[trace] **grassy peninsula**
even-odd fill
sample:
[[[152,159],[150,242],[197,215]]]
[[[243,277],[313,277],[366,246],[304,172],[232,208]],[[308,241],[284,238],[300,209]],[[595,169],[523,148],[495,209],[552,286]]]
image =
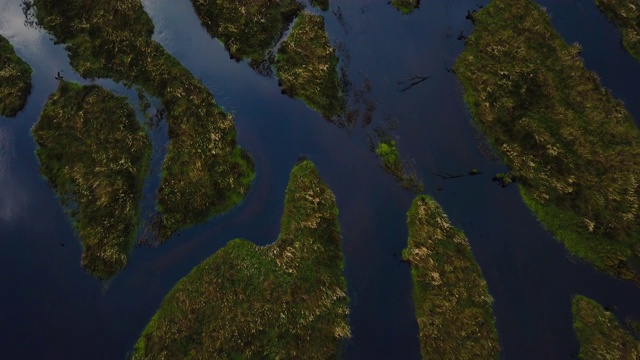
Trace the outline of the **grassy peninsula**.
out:
[[[542,224],[574,254],[584,259],[600,270],[615,276],[640,283],[640,138],[640,133],[622,103],[614,98],[601,85],[596,75],[586,70],[580,56],[580,45],[567,45],[553,28],[545,11],[531,0],[494,0],[475,15],[476,28],[469,38],[464,51],[457,60],[454,68],[465,89],[465,99],[478,126],[500,152],[505,163],[517,174],[520,193]]]
[[[272,48],[296,16],[304,7],[296,0],[252,0],[248,1],[242,0],[191,0],[202,23],[211,36],[218,38],[225,46],[233,58],[237,60],[246,59],[255,66],[266,59],[268,50]]]
[[[276,59],[276,73],[281,83],[283,92],[292,97],[300,98],[309,106],[318,111],[326,118],[332,118],[343,113],[345,108],[345,101],[342,94],[337,67],[338,61],[335,50],[330,44],[324,25],[324,18],[318,15],[314,15],[307,12],[302,12],[296,21],[289,36],[282,43],[278,51]]]
[[[411,13],[411,12],[419,7],[420,0],[391,0],[391,4],[395,7],[401,12],[406,15]]]
[[[136,344],[133,359],[214,359],[245,358],[290,359],[327,359],[337,357],[339,343],[350,336],[348,321],[348,299],[343,274],[343,259],[338,215],[334,195],[321,179],[313,163],[305,160],[293,169],[286,192],[284,211],[281,222],[281,233],[276,242],[266,247],[258,247],[249,241],[237,239],[232,241],[197,267],[177,284],[167,296]]]
[[[413,202],[407,220],[409,231],[408,247],[403,252],[403,258],[411,264],[414,288],[413,295],[419,328],[419,337],[423,359],[497,359],[499,355],[498,337],[492,310],[493,301],[479,267],[474,258],[467,240],[463,233],[452,225],[438,204],[428,196],[419,196]]]
[[[574,326],[580,345],[580,350],[579,357],[584,360],[595,359],[640,359],[640,341],[634,337],[624,329],[613,314],[607,311],[595,301],[583,296],[578,295],[573,298],[572,307]]]
[[[41,173],[47,178],[71,217],[83,245],[82,265],[92,275],[102,279],[108,279],[126,265],[129,252],[135,238],[140,211],[139,204],[151,150],[151,146],[146,133],[135,117],[135,112],[124,97],[117,96],[98,86],[87,86],[61,81],[57,90],[48,99],[37,123],[33,128],[33,136],[39,147],[36,152],[41,165]]]
[[[633,57],[640,61],[640,2],[636,0],[594,0],[599,8],[615,25],[619,27],[622,33],[622,41],[624,46]]]
[[[30,66],[20,58],[16,54],[12,46],[6,38],[0,35],[0,115],[7,117],[14,117],[24,106],[31,90],[31,76],[32,70]]]
[[[166,110],[170,143],[163,166],[162,179],[158,197],[158,207],[162,214],[161,237],[166,237],[181,227],[204,221],[214,214],[223,212],[240,202],[248,190],[253,177],[253,161],[236,145],[233,118],[218,106],[213,97],[201,82],[151,38],[154,29],[151,20],[142,7],[140,0],[115,0],[93,1],[71,0],[60,1],[46,0],[35,0],[37,22],[53,34],[59,42],[66,44],[72,66],[85,78],[109,78],[131,85],[139,86],[150,95],[158,97]]]

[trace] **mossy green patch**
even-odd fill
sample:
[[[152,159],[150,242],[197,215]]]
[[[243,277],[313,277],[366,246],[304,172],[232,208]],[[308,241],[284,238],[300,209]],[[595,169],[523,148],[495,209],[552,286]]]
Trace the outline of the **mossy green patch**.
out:
[[[311,0],[311,4],[315,7],[316,7],[323,11],[327,11],[329,8],[329,0]]]
[[[411,13],[411,12],[419,7],[420,0],[391,0],[391,4],[395,7],[401,12],[406,15]]]
[[[24,106],[31,90],[31,76],[32,70],[30,66],[20,58],[16,54],[12,46],[7,39],[0,35],[0,115],[7,117],[14,117]]]
[[[102,279],[108,279],[126,265],[129,252],[135,238],[140,211],[139,207],[144,179],[150,158],[151,146],[146,133],[135,117],[135,112],[124,97],[119,97],[97,86],[81,86],[77,84],[61,81],[57,90],[49,98],[33,130],[33,136],[39,147],[36,152],[41,165],[40,169],[58,195],[70,214],[83,246],[82,264],[90,274]]]
[[[411,264],[414,289],[413,296],[419,329],[419,337],[423,359],[497,359],[499,355],[499,342],[492,309],[493,301],[479,267],[474,258],[467,240],[463,233],[452,225],[438,204],[428,196],[419,196],[413,202],[407,220],[409,232],[408,246],[403,252],[403,258]]]
[[[386,172],[394,176],[399,181],[403,188],[413,190],[419,192],[423,191],[423,185],[417,174],[413,168],[407,166],[406,162],[402,160],[401,161],[398,149],[397,149],[395,140],[385,140],[379,142],[375,150],[376,153],[379,157]]]
[[[574,328],[580,344],[580,352],[579,357],[584,360],[597,359],[640,359],[640,342],[624,329],[613,314],[607,311],[595,301],[580,295],[573,297],[572,306]]]
[[[619,27],[622,33],[622,41],[624,46],[634,58],[640,61],[640,3],[636,0],[595,0],[595,2],[604,14],[615,24]]]
[[[494,0],[475,15],[476,28],[467,41],[465,49],[456,62],[455,69],[465,88],[465,100],[470,107],[474,119],[493,146],[500,151],[505,162],[516,173],[522,196],[544,226],[573,253],[588,261],[601,271],[639,283],[640,231],[640,133],[622,103],[613,98],[600,84],[596,75],[586,70],[580,56],[580,46],[566,44],[552,26],[545,11],[531,0]]]
[[[35,0],[37,21],[61,42],[67,44],[71,64],[82,76],[90,78],[109,78],[141,87],[145,92],[160,99],[166,111],[170,142],[164,163],[157,204],[163,217],[159,234],[163,239],[180,228],[204,221],[214,214],[223,212],[239,203],[248,190],[254,174],[252,159],[236,145],[233,118],[219,107],[204,85],[156,42],[152,40],[153,24],[143,8],[140,0],[115,0],[93,1],[71,0],[60,1],[46,0]]]
[[[324,117],[328,119],[341,115],[345,109],[345,100],[341,90],[338,72],[338,59],[325,31],[323,16],[302,12],[296,21],[289,36],[282,43],[278,51],[276,59],[276,73],[281,83],[283,92],[290,96],[302,99],[307,105],[321,113]]]
[[[328,359],[337,357],[340,342],[350,336],[348,321],[348,300],[343,272],[343,259],[338,215],[334,195],[321,179],[313,163],[305,160],[293,169],[287,189],[280,236],[274,244],[261,248],[245,240],[233,240],[197,267],[171,290],[136,344],[132,359],[181,359],[185,358],[210,359],[250,358],[285,359]]]

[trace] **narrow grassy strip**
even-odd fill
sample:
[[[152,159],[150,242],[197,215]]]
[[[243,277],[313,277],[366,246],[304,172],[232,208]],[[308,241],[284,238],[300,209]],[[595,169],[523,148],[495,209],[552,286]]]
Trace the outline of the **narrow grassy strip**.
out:
[[[191,0],[202,23],[211,36],[218,38],[235,60],[247,59],[255,67],[266,59],[268,50],[272,48],[303,7],[297,0]]]
[[[218,106],[210,93],[193,75],[151,38],[154,29],[151,20],[143,10],[140,0],[115,0],[93,1],[71,0],[56,1],[50,0],[35,0],[37,21],[55,36],[59,42],[66,44],[70,55],[71,65],[85,78],[109,78],[129,84],[139,86],[150,95],[158,97],[166,110],[170,141],[168,152],[163,165],[163,173],[158,199],[158,206],[163,216],[160,232],[161,238],[165,238],[180,228],[204,221],[214,214],[222,213],[240,202],[248,191],[254,173],[252,160],[236,145],[233,118]]]
[[[81,86],[77,84],[61,81],[57,90],[49,97],[33,130],[33,135],[38,147],[36,153],[39,160],[41,173],[47,178],[71,217],[83,245],[82,265],[92,275],[102,279],[110,278],[126,265],[130,249],[134,242],[140,213],[139,203],[142,195],[142,189],[150,158],[151,146],[146,133],[135,117],[135,112],[124,97],[117,96],[98,86]]]
[[[580,344],[580,352],[579,357],[584,360],[595,359],[640,359],[640,342],[624,329],[613,314],[607,311],[595,301],[583,296],[579,295],[573,298],[572,305],[572,309],[574,324],[574,328]]]
[[[329,119],[342,114],[345,108],[345,102],[341,90],[337,67],[338,59],[325,31],[324,18],[318,15],[302,12],[296,21],[289,36],[282,43],[278,51],[276,59],[276,73],[281,83],[283,92],[290,96],[302,99],[307,105],[321,113],[325,118]]]
[[[475,15],[476,28],[467,41],[465,49],[456,62],[455,69],[465,89],[465,98],[475,121],[512,171],[518,174],[518,183],[522,197],[544,226],[574,254],[584,259],[600,270],[615,276],[640,283],[640,182],[640,133],[622,103],[614,98],[601,85],[596,75],[586,70],[580,57],[580,46],[566,44],[552,26],[545,11],[530,0],[495,0]]]
[[[406,15],[410,14],[413,11],[419,7],[420,1],[421,0],[391,0],[391,4],[395,7],[402,13]]]
[[[378,143],[375,151],[379,158],[385,171],[395,177],[400,183],[403,188],[412,190],[418,192],[422,192],[423,188],[423,185],[414,169],[407,166],[406,162],[400,159],[399,151],[397,149],[395,140],[386,140]]]
[[[32,70],[30,66],[20,58],[16,54],[12,46],[7,39],[0,35],[0,116],[13,117],[21,110],[22,110],[31,91],[31,76]]]
[[[492,309],[493,301],[479,267],[474,258],[467,240],[463,233],[452,225],[438,204],[431,198],[423,195],[415,199],[409,212],[407,222],[409,230],[408,246],[403,252],[403,258],[411,264],[414,288],[413,295],[419,328],[419,337],[423,359],[497,359],[499,355],[499,342]]]
[[[334,195],[320,177],[313,163],[305,160],[293,169],[287,189],[280,236],[274,244],[259,248],[249,241],[238,239],[232,241],[197,267],[171,290],[136,344],[132,359],[219,359],[242,358],[269,359],[322,359],[337,358],[340,341],[351,337],[348,322],[348,300],[343,272],[343,259],[338,215]]]
[[[619,27],[622,33],[622,41],[624,46],[633,57],[640,61],[640,2],[636,0],[594,0],[598,7],[615,25]]]

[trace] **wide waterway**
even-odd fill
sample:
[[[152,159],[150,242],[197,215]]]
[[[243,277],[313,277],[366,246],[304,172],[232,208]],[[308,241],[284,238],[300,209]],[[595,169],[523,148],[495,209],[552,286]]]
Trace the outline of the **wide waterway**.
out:
[[[351,303],[352,338],[345,346],[345,359],[419,359],[419,346],[411,296],[410,268],[398,260],[407,240],[406,213],[414,196],[383,171],[365,136],[388,115],[399,122],[394,134],[402,157],[412,158],[428,192],[441,204],[455,226],[465,230],[494,300],[503,359],[565,359],[578,352],[570,311],[572,294],[583,294],[605,305],[617,305],[616,316],[640,318],[640,287],[607,277],[568,255],[563,246],[544,231],[521,200],[515,186],[503,189],[491,181],[492,175],[505,170],[474,129],[456,75],[447,71],[463,48],[458,33],[470,34],[473,25],[464,17],[479,2],[422,0],[420,9],[404,17],[384,0],[332,0],[332,9],[340,8],[342,22],[331,12],[324,13],[332,43],[339,43],[355,91],[369,78],[373,90],[365,97],[376,106],[373,125],[346,130],[326,121],[299,101],[281,95],[276,80],[258,75],[245,64],[232,61],[220,43],[210,37],[201,26],[188,0],[143,0],[156,28],[155,38],[211,90],[219,104],[235,115],[239,144],[254,156],[257,175],[251,191],[243,203],[224,215],[178,233],[159,247],[135,247],[128,267],[106,284],[89,277],[80,266],[81,247],[70,223],[45,179],[40,176],[30,131],[48,95],[55,91],[57,70],[68,80],[81,81],[68,64],[66,52],[39,29],[25,27],[19,0],[0,0],[0,33],[9,39],[19,55],[33,67],[33,90],[26,107],[15,119],[0,119],[0,358],[123,359],[167,292],[186,273],[233,238],[243,237],[264,246],[277,238],[289,172],[302,154],[312,159],[338,199],[346,260],[345,272]],[[636,121],[640,121],[640,65],[621,48],[620,36],[591,1],[549,0],[539,1],[550,12],[553,22],[567,42],[581,42],[586,65],[624,102]],[[398,82],[418,75],[431,78],[403,93]],[[464,174],[474,167],[484,175],[444,180],[432,173]],[[97,82],[134,100],[133,92],[109,81]],[[158,181],[148,180],[146,200],[152,199]],[[163,136],[159,135],[155,147],[161,147]]]

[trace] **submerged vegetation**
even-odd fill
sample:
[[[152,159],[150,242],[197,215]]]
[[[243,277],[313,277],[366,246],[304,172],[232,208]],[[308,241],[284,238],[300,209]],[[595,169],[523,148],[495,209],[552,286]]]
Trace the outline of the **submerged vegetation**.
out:
[[[140,210],[139,203],[142,196],[142,188],[150,156],[151,146],[145,131],[135,118],[135,112],[124,97],[119,97],[97,86],[87,86],[61,81],[57,91],[50,96],[33,130],[34,138],[39,147],[36,152],[41,165],[41,172],[48,180],[71,216],[83,245],[82,264],[91,275],[104,279],[109,278],[126,265],[129,252],[135,238]]]
[[[235,0],[231,1],[225,0],[191,0],[203,25],[207,29],[211,36],[218,38],[225,46],[234,59],[248,59],[254,67],[266,60],[268,50],[272,48],[280,37],[303,7],[297,0],[255,0],[245,1]]]
[[[276,59],[276,73],[280,80],[283,92],[290,96],[302,99],[307,105],[321,113],[324,117],[329,119],[342,114],[345,108],[345,101],[341,90],[338,72],[338,59],[325,31],[323,16],[315,15],[306,12],[302,12],[295,23],[289,36],[282,43],[278,51]]]
[[[411,13],[411,12],[419,7],[420,0],[391,0],[391,4],[395,7],[401,12],[406,15]]]
[[[428,196],[419,196],[413,202],[407,220],[409,231],[408,247],[403,251],[403,258],[411,264],[414,288],[413,295],[419,328],[419,338],[424,359],[497,359],[499,355],[498,337],[492,310],[493,301],[479,267],[474,258],[467,240],[463,233],[452,225],[438,204]]]
[[[253,177],[253,162],[236,144],[233,118],[219,107],[204,85],[156,42],[151,39],[154,30],[152,22],[142,7],[140,0],[118,0],[92,1],[70,0],[61,1],[45,0],[35,0],[37,22],[53,34],[59,42],[67,44],[71,65],[85,78],[109,78],[130,85],[140,86],[145,92],[160,99],[166,112],[170,142],[167,154],[163,164],[163,174],[158,199],[158,207],[163,216],[158,235],[164,239],[181,227],[204,221],[212,215],[223,212],[240,202],[248,190]]]
[[[0,35],[0,116],[13,117],[23,108],[30,93],[31,89],[31,76],[32,70],[30,66],[20,58],[16,54],[12,46],[6,38]]]
[[[596,75],[586,70],[580,57],[580,46],[568,46],[553,28],[545,11],[531,0],[495,0],[475,15],[476,29],[467,40],[466,48],[456,62],[455,69],[465,88],[465,99],[476,122],[495,148],[499,149],[506,164],[516,173],[520,191],[524,200],[547,229],[566,246],[569,251],[593,264],[597,269],[640,284],[640,213],[640,133],[622,103],[614,98],[601,85]]]
[[[622,327],[614,315],[606,310],[594,300],[579,295],[573,298],[572,307],[574,326],[580,345],[580,352],[579,357],[586,360],[591,359],[640,359],[640,341],[635,338]]]
[[[624,46],[629,52],[633,56],[640,62],[640,3],[636,0],[595,0],[596,4],[609,19],[621,29],[622,33],[622,41]]]
[[[285,205],[281,223],[281,234],[276,242],[266,247],[259,247],[248,241],[237,239],[232,241],[197,267],[179,282],[167,296],[136,344],[132,359],[178,359],[187,358],[210,359],[245,358],[294,359],[324,359],[337,357],[340,341],[350,337],[346,283],[342,275],[343,259],[335,196],[322,180],[312,162],[304,161],[293,169],[286,192]]]

